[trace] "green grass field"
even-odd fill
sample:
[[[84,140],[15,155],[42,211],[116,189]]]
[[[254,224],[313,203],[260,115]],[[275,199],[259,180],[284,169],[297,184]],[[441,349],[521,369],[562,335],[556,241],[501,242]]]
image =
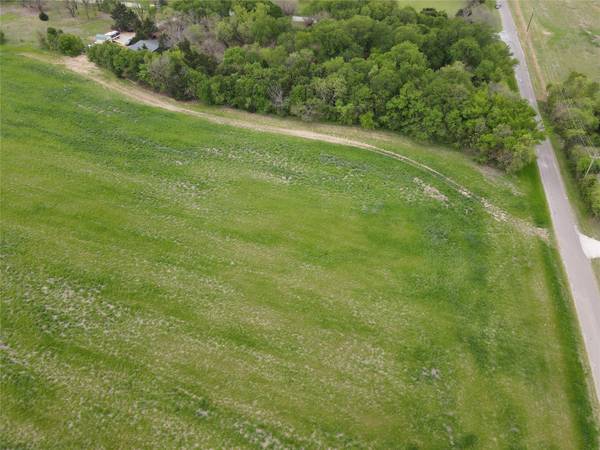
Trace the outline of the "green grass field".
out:
[[[451,190],[439,180],[395,160],[358,149],[214,125],[200,119],[133,104],[65,70],[1,50],[1,215],[2,227],[1,392],[0,447],[9,448],[327,447],[436,448],[597,448],[597,434],[578,352],[579,341],[554,250],[541,239],[525,235],[507,223],[495,221],[478,203]],[[444,152],[444,172],[461,180],[473,179],[478,192],[530,222],[547,223],[534,170],[510,179],[497,173],[491,182],[461,154]],[[424,161],[435,158],[433,149],[421,155]],[[501,187],[512,182],[517,192]]]

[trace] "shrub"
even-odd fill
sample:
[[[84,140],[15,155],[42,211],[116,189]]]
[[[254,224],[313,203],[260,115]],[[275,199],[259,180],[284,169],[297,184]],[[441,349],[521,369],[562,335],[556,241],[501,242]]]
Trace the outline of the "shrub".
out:
[[[37,36],[41,47],[47,49],[58,52],[65,55],[72,56],[77,56],[83,53],[85,49],[85,46],[81,38],[72,34],[65,34],[62,30],[51,27],[47,27],[46,35],[40,34]]]
[[[369,112],[362,114],[359,119],[361,127],[365,128],[366,129],[371,129],[375,128],[374,115],[372,111],[369,111]]]
[[[112,42],[106,42],[102,44],[93,46],[88,49],[87,54],[89,60],[97,64],[110,70],[119,77],[128,78],[134,80],[138,80],[141,66],[145,63],[145,56],[149,54],[145,51],[132,51],[117,44]]]
[[[0,30],[0,45],[5,44],[6,41],[5,34],[3,30]]]
[[[58,40],[59,36],[63,33],[62,30],[53,28],[48,26],[45,38],[40,36],[40,43],[42,47],[54,51],[58,51]]]
[[[194,98],[195,94],[194,78],[192,74],[196,72],[185,64],[179,51],[173,51],[149,57],[148,62],[140,68],[140,79],[147,83],[152,88],[180,100]]]
[[[81,38],[72,34],[61,34],[58,38],[58,51],[63,54],[73,57],[81,54],[84,52],[85,46]]]

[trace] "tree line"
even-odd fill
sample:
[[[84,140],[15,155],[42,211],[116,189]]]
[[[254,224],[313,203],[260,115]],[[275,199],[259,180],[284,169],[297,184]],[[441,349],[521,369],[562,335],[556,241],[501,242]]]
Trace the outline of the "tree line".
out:
[[[600,83],[589,80],[584,74],[572,73],[564,82],[549,86],[546,108],[555,130],[562,139],[572,169],[583,197],[592,212],[595,216],[600,217]]]
[[[269,0],[173,0],[164,11],[165,22],[160,28],[163,51],[156,53],[135,53],[108,42],[88,49],[90,60],[113,71],[119,76],[136,80],[178,99],[197,99],[209,104],[226,105],[254,112],[290,115],[309,121],[319,120],[393,130],[421,140],[450,145],[473,154],[478,161],[493,164],[508,171],[516,171],[533,160],[533,146],[542,136],[536,124],[534,111],[514,91],[513,60],[507,47],[487,25],[469,22],[460,17],[449,18],[445,12],[429,8],[418,12],[412,8],[400,8],[395,0],[311,0],[304,10],[310,17],[303,26],[295,26],[282,8]]]

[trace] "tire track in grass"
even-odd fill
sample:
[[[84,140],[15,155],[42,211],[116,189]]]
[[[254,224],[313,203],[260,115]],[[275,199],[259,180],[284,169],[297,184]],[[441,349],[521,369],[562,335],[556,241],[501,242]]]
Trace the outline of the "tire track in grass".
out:
[[[437,178],[464,197],[472,199],[480,204],[496,221],[510,224],[519,231],[527,235],[540,238],[546,241],[550,239],[548,229],[536,227],[525,220],[511,216],[500,208],[494,205],[485,198],[470,192],[467,188],[441,172],[427,165],[406,156],[360,141],[307,130],[287,128],[260,124],[247,121],[219,116],[186,108],[174,100],[143,88],[131,82],[123,83],[106,78],[98,67],[87,59],[85,55],[72,58],[49,59],[40,54],[22,53],[20,55],[47,63],[58,64],[113,91],[117,92],[139,103],[201,118],[212,123],[274,134],[284,135],[359,148],[397,160]]]

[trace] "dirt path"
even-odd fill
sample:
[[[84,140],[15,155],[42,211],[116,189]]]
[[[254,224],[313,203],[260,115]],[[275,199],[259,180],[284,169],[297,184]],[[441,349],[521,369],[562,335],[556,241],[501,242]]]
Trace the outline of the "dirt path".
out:
[[[223,117],[186,108],[172,99],[145,89],[132,83],[125,84],[109,80],[102,76],[102,71],[83,55],[75,58],[65,58],[61,62],[71,70],[97,82],[107,88],[118,92],[134,100],[148,105],[162,108],[170,111],[182,113],[202,118],[213,123],[249,129],[256,131],[285,135],[361,148],[397,159],[436,176],[462,194],[471,197],[476,197],[463,186],[436,170],[426,165],[404,156],[366,143],[354,140],[306,130],[286,128],[260,124],[241,120]]]
[[[43,61],[47,63],[61,64],[74,72],[94,81],[108,89],[119,93],[137,102],[171,111],[195,116],[216,124],[232,126],[257,131],[296,137],[349,146],[366,150],[395,159],[436,177],[464,197],[471,198],[479,202],[488,213],[497,221],[509,223],[522,233],[548,240],[550,235],[546,229],[536,227],[524,220],[513,217],[484,198],[471,193],[468,189],[442,173],[426,165],[405,156],[359,141],[307,130],[287,128],[265,125],[247,121],[219,116],[186,108],[176,101],[162,95],[147,90],[131,82],[123,82],[107,79],[96,65],[88,60],[85,55],[73,58],[65,58],[58,60],[51,60],[35,54],[22,54],[25,56]]]

